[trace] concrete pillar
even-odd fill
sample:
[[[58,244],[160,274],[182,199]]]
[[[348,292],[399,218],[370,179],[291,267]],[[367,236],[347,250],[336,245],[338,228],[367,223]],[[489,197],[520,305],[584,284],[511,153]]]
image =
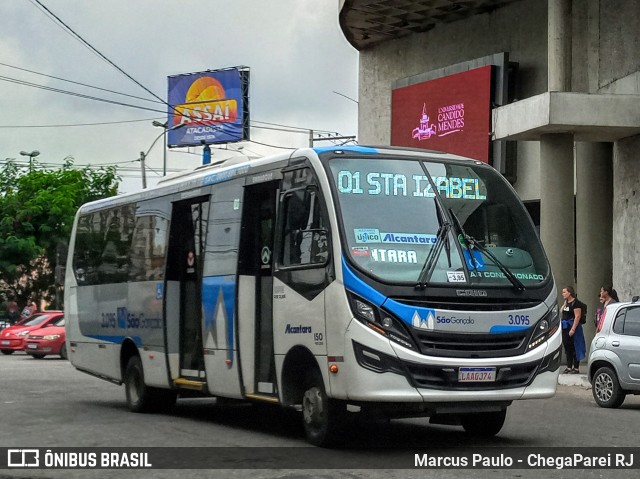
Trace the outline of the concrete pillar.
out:
[[[572,36],[571,15],[571,0],[548,0],[548,91],[570,91],[571,83],[571,53],[572,47],[571,40]]]
[[[540,221],[540,234],[542,242],[551,265],[558,289],[558,299],[563,287],[570,285],[575,285],[574,270],[575,251],[574,228],[574,152],[573,134],[549,134],[541,137],[540,144],[540,176],[541,180],[540,191],[541,202]]]
[[[588,305],[587,322],[584,327],[588,348],[595,332],[593,320],[596,310],[600,305],[598,298],[601,286],[612,284],[612,242],[613,218],[612,143],[587,143],[577,142],[576,147],[576,245],[577,267],[577,292],[579,299]]]

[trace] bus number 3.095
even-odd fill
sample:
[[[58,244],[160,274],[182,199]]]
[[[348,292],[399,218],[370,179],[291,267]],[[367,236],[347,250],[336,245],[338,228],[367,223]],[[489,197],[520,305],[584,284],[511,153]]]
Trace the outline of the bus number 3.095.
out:
[[[529,315],[509,315],[509,320],[508,324],[513,325],[522,325],[526,326],[530,325]]]

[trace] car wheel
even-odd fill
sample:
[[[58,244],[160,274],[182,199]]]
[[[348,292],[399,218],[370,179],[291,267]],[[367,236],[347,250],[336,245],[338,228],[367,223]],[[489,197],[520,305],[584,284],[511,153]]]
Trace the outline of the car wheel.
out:
[[[61,347],[60,352],[59,354],[62,359],[68,359],[66,344],[67,343],[63,343]]]
[[[592,385],[592,391],[595,402],[601,407],[606,408],[618,408],[625,401],[626,393],[622,390],[615,372],[611,367],[601,367],[596,372],[593,378]]]
[[[46,356],[43,354],[31,354],[31,356],[35,359],[42,359]]]
[[[346,411],[344,404],[327,397],[322,378],[320,372],[316,371],[308,376],[302,402],[303,423],[307,439],[312,445],[323,447],[330,447],[338,444],[342,434],[342,428]]]
[[[1,349],[2,354],[6,355],[10,355],[13,354],[14,351],[12,350],[3,349],[2,351]]]
[[[497,435],[500,431],[505,423],[507,410],[505,409],[501,411],[488,413],[477,413],[465,415],[461,417],[461,423],[465,431],[469,434],[476,437],[491,437]]]

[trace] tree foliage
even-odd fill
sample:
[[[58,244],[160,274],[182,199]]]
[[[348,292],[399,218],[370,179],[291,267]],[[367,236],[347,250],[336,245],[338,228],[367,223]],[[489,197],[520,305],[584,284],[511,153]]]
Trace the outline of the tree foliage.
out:
[[[13,296],[22,305],[30,294],[50,302],[55,297],[55,264],[65,265],[67,245],[76,211],[83,203],[116,195],[119,181],[115,167],[105,167],[98,169],[86,167],[82,169],[74,168],[72,159],[68,159],[58,170],[47,170],[34,160],[32,167],[22,167],[9,160],[0,170],[0,287],[7,296]]]

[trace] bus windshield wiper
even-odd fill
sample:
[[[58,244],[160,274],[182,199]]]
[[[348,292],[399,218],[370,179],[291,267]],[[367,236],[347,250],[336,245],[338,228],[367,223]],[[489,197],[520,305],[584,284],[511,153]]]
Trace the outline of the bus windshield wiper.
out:
[[[500,261],[497,258],[493,253],[476,239],[465,232],[459,220],[451,208],[449,211],[451,217],[454,221],[458,230],[462,234],[470,257],[469,261],[473,267],[473,269],[477,271],[477,266],[472,251],[473,248],[477,249],[487,256],[500,270],[518,291],[523,291],[526,289],[523,283]]]
[[[448,234],[451,228],[451,224],[447,221],[445,221],[440,226],[437,232],[436,239],[436,244],[431,249],[428,254],[417,281],[416,289],[425,289],[433,273],[443,246],[448,236]]]

